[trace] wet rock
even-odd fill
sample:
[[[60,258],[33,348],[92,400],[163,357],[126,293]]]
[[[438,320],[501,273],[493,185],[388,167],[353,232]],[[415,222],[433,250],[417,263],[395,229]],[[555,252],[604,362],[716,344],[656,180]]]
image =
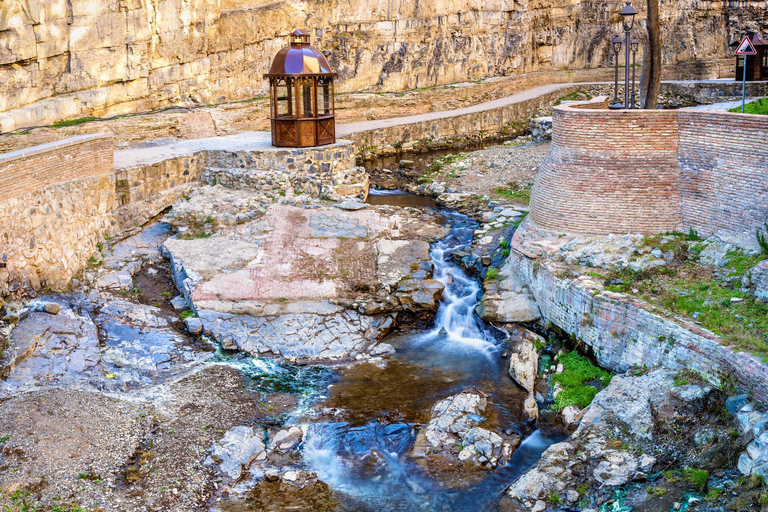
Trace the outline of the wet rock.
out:
[[[466,391],[440,401],[432,408],[432,418],[425,428],[419,431],[412,450],[413,457],[427,457],[433,454],[453,457],[452,450],[460,445],[462,447],[458,454],[458,460],[464,463],[470,463],[491,467],[495,467],[503,457],[511,455],[512,448],[497,434],[475,425],[485,420],[481,415],[487,406],[487,399],[478,393],[471,391]]]
[[[485,293],[477,309],[478,315],[486,321],[510,323],[508,322],[523,323],[536,321],[542,316],[530,290],[512,264],[510,259],[501,269],[496,279],[484,281]]]
[[[299,444],[303,438],[304,434],[302,427],[298,426],[292,426],[288,428],[278,431],[270,440],[270,450],[273,451],[277,450],[282,451],[288,450]]]
[[[211,457],[218,465],[220,471],[228,478],[235,481],[240,478],[243,470],[248,468],[252,462],[258,458],[266,456],[263,431],[254,431],[253,427],[239,426],[227,431],[222,439],[214,444],[211,449]]]
[[[381,240],[376,243],[377,260],[376,265],[376,278],[384,285],[393,285],[412,274],[414,268],[425,262],[430,262],[430,248],[428,243],[424,241],[394,240]]]
[[[399,284],[395,294],[398,298],[400,302],[405,308],[415,312],[425,311],[429,312],[434,311],[437,307],[445,286],[442,282],[436,280],[430,279],[421,280],[417,279],[406,279]]]
[[[193,335],[200,335],[203,331],[203,324],[201,319],[193,317],[189,317],[185,319],[185,325],[188,332]]]
[[[515,328],[510,333],[511,352],[509,358],[509,375],[517,384],[528,392],[528,396],[524,402],[524,410],[528,417],[535,420],[538,416],[538,406],[535,399],[535,385],[538,372],[538,356],[537,344],[544,345],[544,339],[530,330],[522,328]]]

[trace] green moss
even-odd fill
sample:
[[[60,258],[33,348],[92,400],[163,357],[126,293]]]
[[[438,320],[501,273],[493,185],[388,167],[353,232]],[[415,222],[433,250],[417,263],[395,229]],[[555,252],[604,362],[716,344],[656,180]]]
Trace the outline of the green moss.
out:
[[[182,236],[182,239],[187,240],[193,240],[197,239],[210,238],[212,235],[212,233],[204,231],[194,234],[186,235],[186,234]]]
[[[190,317],[197,318],[197,314],[193,311],[190,309],[188,309],[181,312],[180,315],[181,320],[184,320]]]
[[[587,358],[574,351],[560,355],[557,361],[563,365],[564,369],[562,373],[556,374],[551,379],[552,384],[558,383],[563,389],[555,397],[554,409],[559,411],[568,406],[573,405],[583,408],[588,406],[598,392],[598,388],[588,385],[589,381],[600,380],[603,387],[609,384],[614,375],[596,366]]]
[[[498,276],[499,272],[499,268],[491,268],[487,271],[486,275],[486,279],[494,279]]]

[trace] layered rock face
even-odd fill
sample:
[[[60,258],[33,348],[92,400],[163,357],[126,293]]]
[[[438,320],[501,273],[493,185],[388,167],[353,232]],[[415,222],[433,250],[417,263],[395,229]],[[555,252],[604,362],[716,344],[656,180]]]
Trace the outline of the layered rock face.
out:
[[[372,86],[396,90],[484,77],[549,69],[579,69],[608,64],[608,41],[616,28],[618,6],[565,0],[523,1],[494,0],[480,3],[468,0],[438,0],[434,2],[379,0],[300,2],[257,0],[102,0],[4,0],[0,15],[0,113],[34,105],[13,118],[0,116],[0,131],[89,114],[99,115],[144,110],[166,105],[224,101],[248,98],[267,92],[263,75],[277,50],[287,43],[287,34],[298,27],[311,30],[313,43],[326,52],[332,65],[340,74],[340,90],[357,90]],[[759,13],[733,13],[723,1],[696,3],[690,0],[662,5],[666,62],[726,57],[729,34],[742,25],[736,17],[752,20],[762,19]]]

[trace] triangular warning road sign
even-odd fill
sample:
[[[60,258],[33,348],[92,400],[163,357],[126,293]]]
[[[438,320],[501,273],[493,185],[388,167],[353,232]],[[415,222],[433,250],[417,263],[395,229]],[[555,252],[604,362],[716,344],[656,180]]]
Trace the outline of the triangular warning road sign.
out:
[[[745,36],[739,45],[736,51],[735,50],[735,55],[756,55],[757,52],[749,37],[750,36]]]

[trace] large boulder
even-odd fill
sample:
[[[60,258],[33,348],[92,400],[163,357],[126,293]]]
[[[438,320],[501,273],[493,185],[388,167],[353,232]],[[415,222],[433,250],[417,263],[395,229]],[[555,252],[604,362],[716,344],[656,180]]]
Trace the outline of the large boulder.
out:
[[[486,420],[481,414],[486,410],[487,400],[481,393],[472,390],[468,390],[438,402],[432,409],[432,418],[426,427],[419,432],[411,452],[414,457],[440,456],[458,459],[461,463],[472,463],[493,468],[503,459],[509,458],[513,448],[496,433],[476,425]]]
[[[507,493],[511,498],[530,503],[545,499],[554,491],[561,496],[577,496],[587,489],[594,493],[598,505],[611,497],[611,488],[645,477],[653,468],[659,457],[685,465],[707,469],[706,460],[714,460],[711,455],[721,448],[718,439],[729,439],[730,423],[718,417],[722,404],[718,402],[716,391],[704,382],[676,386],[676,373],[668,370],[656,370],[640,376],[616,376],[610,385],[598,394],[584,414],[579,426],[569,439],[549,447],[535,465],[509,487]],[[682,424],[691,425],[682,435],[677,429]],[[700,434],[705,431],[709,435],[707,440]]]
[[[484,284],[485,292],[481,301],[477,308],[478,315],[485,321],[508,323],[524,323],[533,322],[541,318],[541,313],[530,290],[517,270],[508,260],[494,279],[487,279]]]
[[[525,328],[515,328],[510,333],[509,375],[518,385],[529,393],[524,403],[524,410],[528,417],[535,420],[538,416],[538,406],[534,397],[536,379],[538,375],[538,363],[539,357],[537,346],[542,346],[546,343],[542,337]]]

